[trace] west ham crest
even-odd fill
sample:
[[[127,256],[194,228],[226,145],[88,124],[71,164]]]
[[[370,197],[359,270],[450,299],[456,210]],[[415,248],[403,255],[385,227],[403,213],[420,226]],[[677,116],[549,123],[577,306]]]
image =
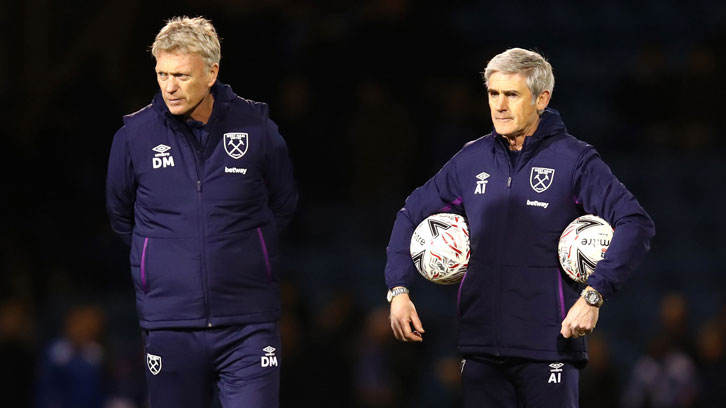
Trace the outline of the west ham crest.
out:
[[[158,375],[162,368],[162,359],[160,356],[154,355],[147,353],[147,365],[150,371],[153,375]]]
[[[242,157],[246,152],[248,147],[248,133],[224,133],[224,148],[228,155],[234,159],[238,159]]]
[[[534,167],[531,169],[530,180],[530,184],[535,192],[540,193],[546,190],[551,186],[554,176],[555,169],[538,167]]]

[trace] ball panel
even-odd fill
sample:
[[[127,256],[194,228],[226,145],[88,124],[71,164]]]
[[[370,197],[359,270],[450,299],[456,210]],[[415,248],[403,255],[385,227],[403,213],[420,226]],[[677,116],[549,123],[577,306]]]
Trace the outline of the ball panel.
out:
[[[468,227],[464,217],[456,214],[440,213],[428,217],[418,225],[412,236],[410,250],[413,262],[420,274],[430,281],[440,284],[454,284],[459,282],[467,271],[470,252]]]
[[[558,245],[558,256],[560,264],[567,275],[574,280],[581,283],[586,283],[589,276],[593,273],[598,262],[603,259],[612,239],[613,231],[612,227],[603,219],[594,215],[589,214],[577,218],[566,227],[561,235]]]

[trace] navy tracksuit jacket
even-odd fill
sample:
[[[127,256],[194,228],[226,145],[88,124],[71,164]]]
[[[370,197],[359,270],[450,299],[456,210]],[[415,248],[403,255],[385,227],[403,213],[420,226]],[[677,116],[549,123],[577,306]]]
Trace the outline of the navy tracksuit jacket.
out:
[[[268,117],[267,105],[240,98],[227,86],[218,82],[211,88],[215,99],[211,116],[204,130],[209,141],[204,147],[184,123],[170,114],[160,94],[145,108],[124,118],[124,125],[115,135],[110,155],[106,189],[108,214],[113,228],[131,248],[130,260],[140,324],[145,329],[172,328],[196,328],[276,321],[280,316],[277,256],[278,231],[290,218],[296,206],[297,194],[286,146],[275,125]]]
[[[468,271],[460,285],[458,298],[459,350],[464,355],[518,357],[539,360],[584,362],[587,358],[584,338],[566,339],[560,335],[561,323],[583,287],[566,278],[558,263],[557,248],[559,237],[566,226],[578,216],[588,213],[597,215],[607,220],[615,230],[611,245],[588,282],[607,299],[620,288],[644,257],[654,234],[653,222],[631,193],[618,181],[593,147],[569,135],[558,113],[552,109],[546,109],[535,134],[527,138],[515,164],[509,154],[507,141],[495,132],[469,143],[448,162],[435,176],[408,197],[395,222],[387,251],[388,256],[385,274],[387,287],[408,286],[417,275],[409,253],[409,245],[413,230],[425,217],[438,212],[456,212],[467,216],[471,238],[471,255]]]

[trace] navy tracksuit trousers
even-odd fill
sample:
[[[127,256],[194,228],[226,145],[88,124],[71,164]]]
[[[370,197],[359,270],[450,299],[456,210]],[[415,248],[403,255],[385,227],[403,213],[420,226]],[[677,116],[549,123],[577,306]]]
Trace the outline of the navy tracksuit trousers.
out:
[[[278,322],[191,330],[144,330],[143,334],[147,363],[146,375],[151,408],[205,408],[211,406],[214,384],[218,387],[220,402],[224,408],[277,408],[279,403],[280,355],[280,335]]]
[[[571,364],[563,362],[549,362],[507,358],[497,359],[479,359],[467,358],[462,361],[462,376],[464,408],[578,408],[579,370]]]

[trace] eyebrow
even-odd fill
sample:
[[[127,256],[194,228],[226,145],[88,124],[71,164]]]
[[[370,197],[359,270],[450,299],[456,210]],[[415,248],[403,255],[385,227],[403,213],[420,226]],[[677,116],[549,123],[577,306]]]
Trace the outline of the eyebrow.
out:
[[[157,74],[167,74],[173,76],[187,75],[191,75],[191,73],[187,72],[173,72],[169,71],[169,72],[162,70],[156,70]]]
[[[506,90],[492,89],[488,89],[487,92],[490,93],[501,93],[507,95],[519,95],[520,93],[519,91],[515,90]]]

